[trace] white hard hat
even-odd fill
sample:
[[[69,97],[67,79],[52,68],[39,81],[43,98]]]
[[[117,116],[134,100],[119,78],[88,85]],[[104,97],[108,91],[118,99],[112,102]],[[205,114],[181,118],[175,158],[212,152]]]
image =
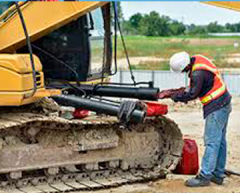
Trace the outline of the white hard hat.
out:
[[[171,70],[177,73],[181,73],[183,69],[189,65],[190,63],[190,57],[188,53],[186,52],[177,52],[179,53],[175,53],[170,59],[170,66]]]

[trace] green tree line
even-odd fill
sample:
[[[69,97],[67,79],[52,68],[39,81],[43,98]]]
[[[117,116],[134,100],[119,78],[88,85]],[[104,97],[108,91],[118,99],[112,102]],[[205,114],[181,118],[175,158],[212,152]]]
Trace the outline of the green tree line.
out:
[[[167,36],[190,35],[205,35],[209,33],[232,32],[240,32],[240,23],[231,24],[227,23],[226,25],[220,25],[217,21],[211,22],[207,25],[197,25],[193,24],[189,25],[186,25],[182,22],[172,19],[168,16],[162,15],[155,11],[153,11],[148,14],[137,13],[133,15],[127,20],[122,19],[122,26],[123,30],[126,35],[133,35],[156,36]]]

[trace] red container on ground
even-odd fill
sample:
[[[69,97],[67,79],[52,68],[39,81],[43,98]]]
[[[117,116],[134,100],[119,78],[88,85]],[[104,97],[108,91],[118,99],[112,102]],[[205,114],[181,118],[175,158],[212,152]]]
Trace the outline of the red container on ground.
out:
[[[194,175],[198,173],[199,168],[198,151],[198,147],[195,140],[188,139],[184,139],[184,143],[182,155],[182,158],[178,164],[174,172],[174,173],[181,174],[190,175]]]

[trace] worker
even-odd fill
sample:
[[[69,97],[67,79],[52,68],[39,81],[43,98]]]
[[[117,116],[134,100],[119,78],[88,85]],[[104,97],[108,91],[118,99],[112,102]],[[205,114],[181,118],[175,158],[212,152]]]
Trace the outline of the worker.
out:
[[[219,185],[223,185],[227,153],[227,149],[226,134],[228,121],[231,110],[231,97],[221,76],[217,68],[211,60],[201,55],[194,55],[191,58],[187,52],[180,52],[173,55],[170,59],[170,67],[172,71],[179,73],[187,72],[190,82],[189,88],[182,92],[177,92],[171,95],[171,99],[175,102],[182,102],[186,103],[197,98],[199,98],[203,106],[203,110],[205,122],[204,140],[205,150],[202,160],[201,169],[196,177],[185,182],[186,186],[194,187],[207,186],[212,182]]]

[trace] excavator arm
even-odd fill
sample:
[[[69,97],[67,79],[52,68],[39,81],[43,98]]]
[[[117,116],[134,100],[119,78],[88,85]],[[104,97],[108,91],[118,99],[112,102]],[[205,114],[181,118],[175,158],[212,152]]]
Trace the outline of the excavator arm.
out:
[[[30,1],[25,3],[21,3],[21,9],[23,13],[28,32],[32,42],[33,41],[36,40],[53,31],[63,26],[85,14],[93,10],[106,4],[108,2],[95,2],[91,1],[77,2],[40,2]],[[0,16],[0,22],[1,20],[0,29],[0,52],[13,52],[26,44],[26,41],[24,33],[22,29],[22,25],[14,5],[5,12]]]
[[[236,1],[214,1],[204,2],[205,1],[201,2],[204,3],[220,7],[232,10],[239,11],[240,11],[240,2]]]

